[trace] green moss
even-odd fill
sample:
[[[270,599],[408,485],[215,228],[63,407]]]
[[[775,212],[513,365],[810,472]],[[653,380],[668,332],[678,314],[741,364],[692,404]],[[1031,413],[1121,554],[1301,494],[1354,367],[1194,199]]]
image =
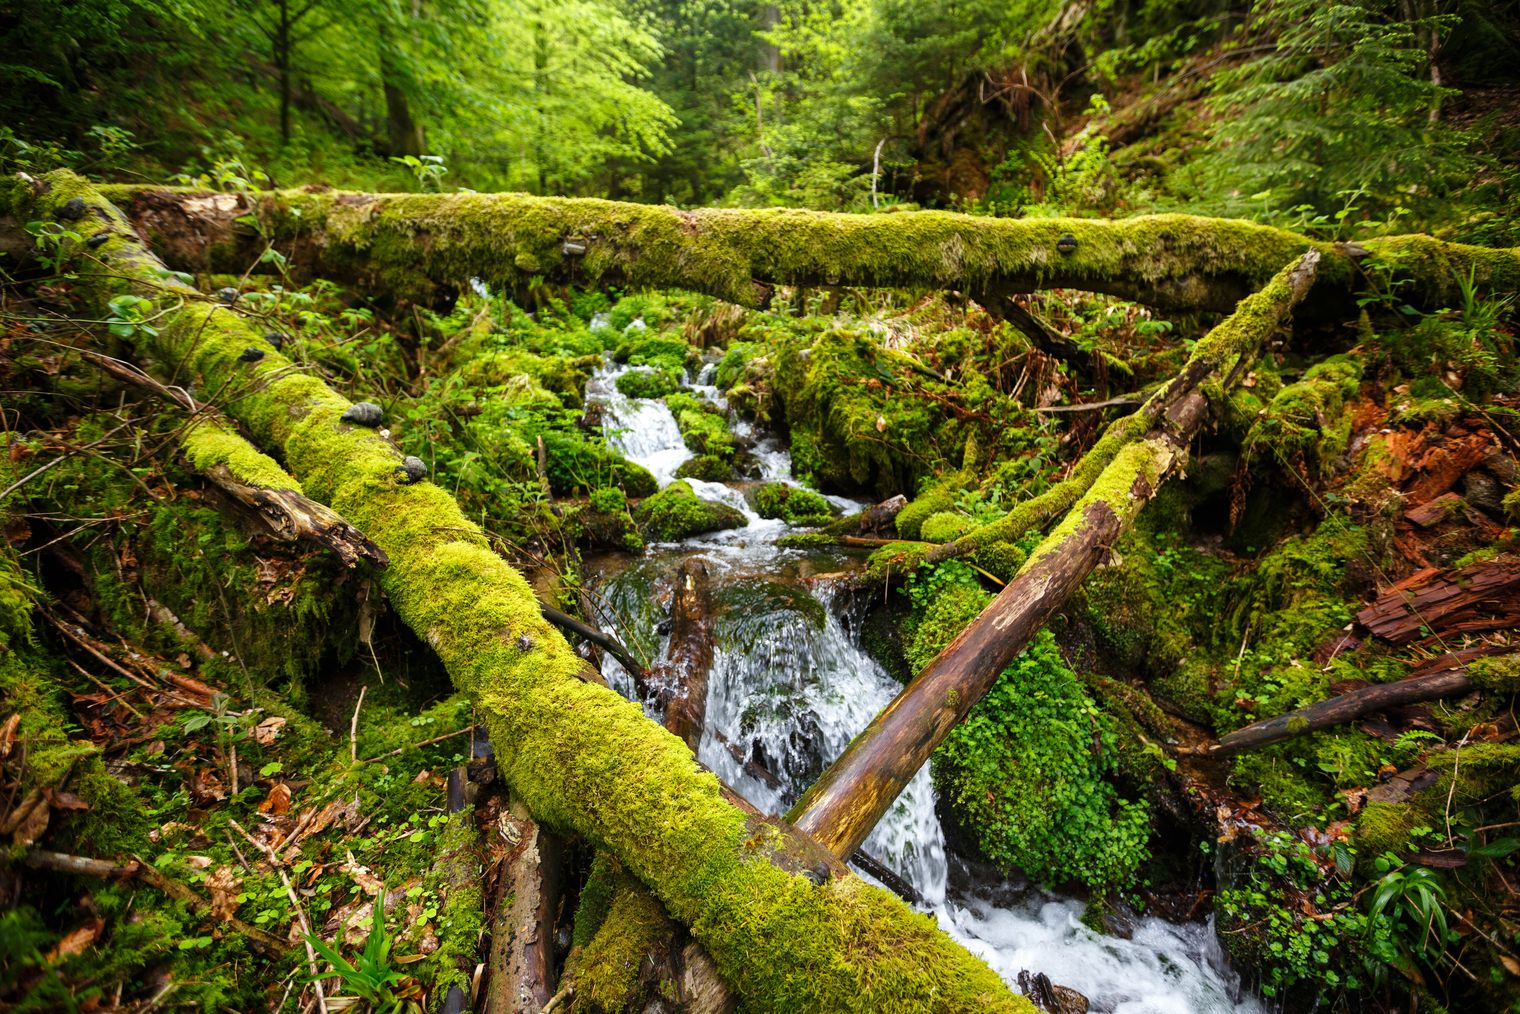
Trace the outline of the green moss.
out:
[[[574,537],[584,541],[590,546],[639,552],[644,548],[644,543],[637,526],[629,512],[626,498],[621,488],[611,487],[593,491],[584,506],[573,510],[566,518],[566,530]]]
[[[1513,693],[1520,692],[1520,654],[1510,654],[1476,659],[1467,666],[1467,674],[1474,684],[1486,690],[1497,693]]]
[[[734,470],[732,461],[716,455],[697,455],[680,464],[675,473],[675,477],[679,479],[693,478],[711,482],[725,482],[732,478]]]
[[[546,455],[546,469],[553,491],[558,495],[571,495],[577,490],[587,490],[610,485],[621,487],[632,498],[652,495],[657,489],[656,480],[648,470],[611,451],[598,441],[594,442],[578,434],[565,432],[542,432]]]
[[[827,500],[813,491],[781,482],[768,482],[752,491],[751,499],[755,509],[762,517],[781,519],[792,525],[818,525],[832,519],[835,512]]]
[[[898,513],[895,522],[899,535],[906,539],[917,540],[923,538],[922,526],[929,517],[953,509],[958,493],[967,488],[971,482],[971,477],[966,473],[958,471],[944,476],[922,491]]]
[[[435,861],[429,866],[423,881],[424,890],[441,899],[434,933],[439,945],[427,958],[428,975],[436,1011],[452,986],[458,986],[467,996],[471,991],[472,978],[478,960],[479,944],[484,927],[484,910],[479,835],[472,810],[464,809],[451,815],[437,837]]]
[[[575,988],[571,1010],[591,1014],[614,1014],[621,1011],[642,1009],[649,992],[647,978],[643,973],[646,962],[652,960],[658,947],[669,942],[676,929],[655,899],[645,891],[637,889],[637,882],[626,873],[617,873],[611,878],[608,906],[595,934],[577,958],[573,978]]]
[[[1243,442],[1245,461],[1264,457],[1290,468],[1311,467],[1317,476],[1327,476],[1338,458],[1345,453],[1350,438],[1351,418],[1347,408],[1361,386],[1362,363],[1352,355],[1342,355],[1326,359],[1307,370],[1302,379],[1282,388],[1252,425]]]
[[[255,448],[226,423],[211,416],[201,416],[187,426],[181,439],[181,445],[191,465],[199,471],[204,472],[218,465],[225,466],[233,477],[249,485],[267,489],[301,491],[299,483],[273,460]]]
[[[661,398],[674,392],[677,388],[677,383],[666,373],[660,370],[650,368],[646,369],[631,370],[618,376],[616,383],[617,390],[627,397],[647,399]]]
[[[952,541],[978,527],[973,519],[958,511],[941,511],[930,515],[922,521],[919,534],[924,541],[940,543]]]
[[[748,522],[743,513],[728,505],[699,498],[687,483],[677,481],[639,503],[633,513],[634,520],[638,523],[646,539],[657,542],[675,542],[698,534],[745,526]]]

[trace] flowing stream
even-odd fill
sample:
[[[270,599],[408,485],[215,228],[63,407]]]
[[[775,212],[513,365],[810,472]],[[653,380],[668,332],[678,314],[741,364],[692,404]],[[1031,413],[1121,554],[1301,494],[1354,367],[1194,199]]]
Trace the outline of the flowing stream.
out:
[[[749,526],[651,548],[620,570],[610,568],[599,590],[610,615],[603,621],[631,646],[656,658],[664,651],[661,596],[682,557],[698,553],[707,561],[713,581],[715,647],[704,733],[698,752],[700,760],[763,811],[781,813],[901,688],[859,645],[857,624],[829,577],[852,561],[845,551],[797,550],[776,545],[789,526],[759,517],[744,499],[744,485],[687,480],[699,496],[727,503],[745,512]],[[863,848],[911,884],[944,930],[986,960],[1010,985],[1026,969],[1084,993],[1097,1013],[1166,1014],[1266,1010],[1242,991],[1215,938],[1211,923],[1172,924],[1155,917],[1136,919],[1131,940],[1101,935],[1081,924],[1081,900],[971,875],[947,854],[927,765],[909,784]],[[663,488],[689,454],[669,409],[661,401],[626,398],[614,384],[626,367],[607,366],[588,383],[587,402],[600,406],[608,444],[653,472]],[[761,480],[791,481],[789,454],[774,438],[759,439],[744,421],[735,421],[734,434],[749,443]],[[686,388],[725,408],[707,368]],[[632,698],[632,680],[610,656],[603,669],[613,686]],[[848,512],[864,506],[839,497],[829,498]]]

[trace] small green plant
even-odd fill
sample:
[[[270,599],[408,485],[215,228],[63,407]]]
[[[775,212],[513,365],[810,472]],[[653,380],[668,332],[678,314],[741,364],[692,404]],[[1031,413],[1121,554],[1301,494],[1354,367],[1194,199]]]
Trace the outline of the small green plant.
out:
[[[1406,865],[1402,858],[1393,853],[1386,853],[1375,860],[1375,869],[1382,874],[1372,893],[1365,933],[1365,940],[1374,974],[1381,977],[1384,967],[1391,967],[1410,978],[1419,980],[1419,966],[1432,967],[1442,959],[1447,944],[1459,938],[1448,927],[1444,905],[1445,888],[1434,871],[1424,867]]]
[[[336,949],[311,932],[305,935],[307,942],[332,967],[333,971],[342,981],[344,988],[366,1003],[378,1014],[419,1011],[421,1007],[409,996],[398,995],[410,981],[410,977],[401,972],[390,955],[396,939],[386,927],[384,919],[386,889],[383,885],[375,900],[370,933],[354,963],[346,959]],[[325,977],[320,975],[305,980],[309,983]]]
[[[61,272],[68,259],[68,252],[71,244],[78,244],[82,239],[81,235],[58,222],[40,221],[30,221],[25,226],[25,231],[33,237],[34,246],[37,252],[37,260],[48,271]]]
[[[132,295],[121,295],[110,300],[109,305],[110,315],[107,319],[108,329],[112,335],[129,340],[139,335],[149,338],[157,336],[157,329],[148,322],[154,313],[155,308],[152,301],[143,297]]]
[[[390,161],[403,165],[411,171],[417,181],[419,188],[424,192],[441,192],[442,178],[448,171],[442,156],[434,155],[406,155],[398,157],[391,157]]]

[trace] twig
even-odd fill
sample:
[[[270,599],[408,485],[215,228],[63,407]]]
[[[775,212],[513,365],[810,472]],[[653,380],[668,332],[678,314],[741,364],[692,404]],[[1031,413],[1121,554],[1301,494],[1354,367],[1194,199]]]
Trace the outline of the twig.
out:
[[[400,747],[386,753],[365,759],[364,763],[369,763],[399,755],[410,750],[432,745],[450,738],[467,733],[473,732],[476,726],[471,726],[420,742]]]
[[[319,1011],[325,1014],[329,1011],[317,966],[316,955],[311,943],[313,933],[297,895],[280,859],[271,847],[255,838],[234,819],[229,818],[228,823],[266,856],[280,877],[293,907],[297,921],[301,928],[310,971]]]
[[[211,903],[186,886],[169,878],[135,854],[132,858],[139,864],[137,875],[152,886],[170,896],[182,901],[200,913],[210,915]],[[248,939],[266,953],[275,957],[283,956],[288,950],[288,944],[268,932],[253,926],[235,917],[228,916],[221,921]]]
[[[28,850],[23,861],[30,868],[105,878],[133,876],[139,872],[140,864],[136,862],[124,864],[41,849],[33,848]]]
[[[367,689],[367,685],[363,685],[360,690],[355,708],[351,720],[350,732],[351,762],[357,763],[357,728],[359,716]]]

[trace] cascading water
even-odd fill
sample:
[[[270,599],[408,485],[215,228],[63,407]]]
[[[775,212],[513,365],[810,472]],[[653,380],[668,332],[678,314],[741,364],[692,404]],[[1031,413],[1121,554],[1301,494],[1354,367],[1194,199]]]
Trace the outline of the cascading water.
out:
[[[663,652],[658,630],[663,616],[654,591],[684,556],[699,552],[709,562],[715,590],[714,651],[704,734],[697,753],[701,761],[757,806],[770,813],[782,812],[900,689],[852,637],[828,576],[847,561],[841,554],[783,548],[775,542],[788,528],[783,522],[758,518],[739,489],[720,483],[687,480],[699,496],[728,503],[745,512],[749,527],[694,538],[677,546],[655,547],[601,587],[619,637],[650,652]],[[918,773],[868,839],[863,849],[911,884],[944,930],[980,956],[1011,984],[1022,970],[1038,971],[1087,995],[1094,1011],[1152,1014],[1264,1010],[1254,998],[1239,999],[1239,984],[1225,962],[1210,924],[1171,924],[1156,918],[1139,919],[1130,940],[1096,934],[1081,923],[1082,902],[1031,889],[1010,892],[997,883],[952,887],[928,766]],[[629,399],[616,390],[615,379],[625,368],[607,367],[588,384],[587,400],[600,405],[608,444],[652,471],[664,486],[689,456],[670,410],[660,401]],[[765,480],[791,481],[789,455],[775,440],[758,441],[743,422],[733,425],[735,435],[750,442]],[[632,681],[610,657],[603,668],[613,686],[632,697]],[[703,384],[692,389],[719,404],[716,390]],[[847,511],[862,506],[841,498],[830,498]]]

